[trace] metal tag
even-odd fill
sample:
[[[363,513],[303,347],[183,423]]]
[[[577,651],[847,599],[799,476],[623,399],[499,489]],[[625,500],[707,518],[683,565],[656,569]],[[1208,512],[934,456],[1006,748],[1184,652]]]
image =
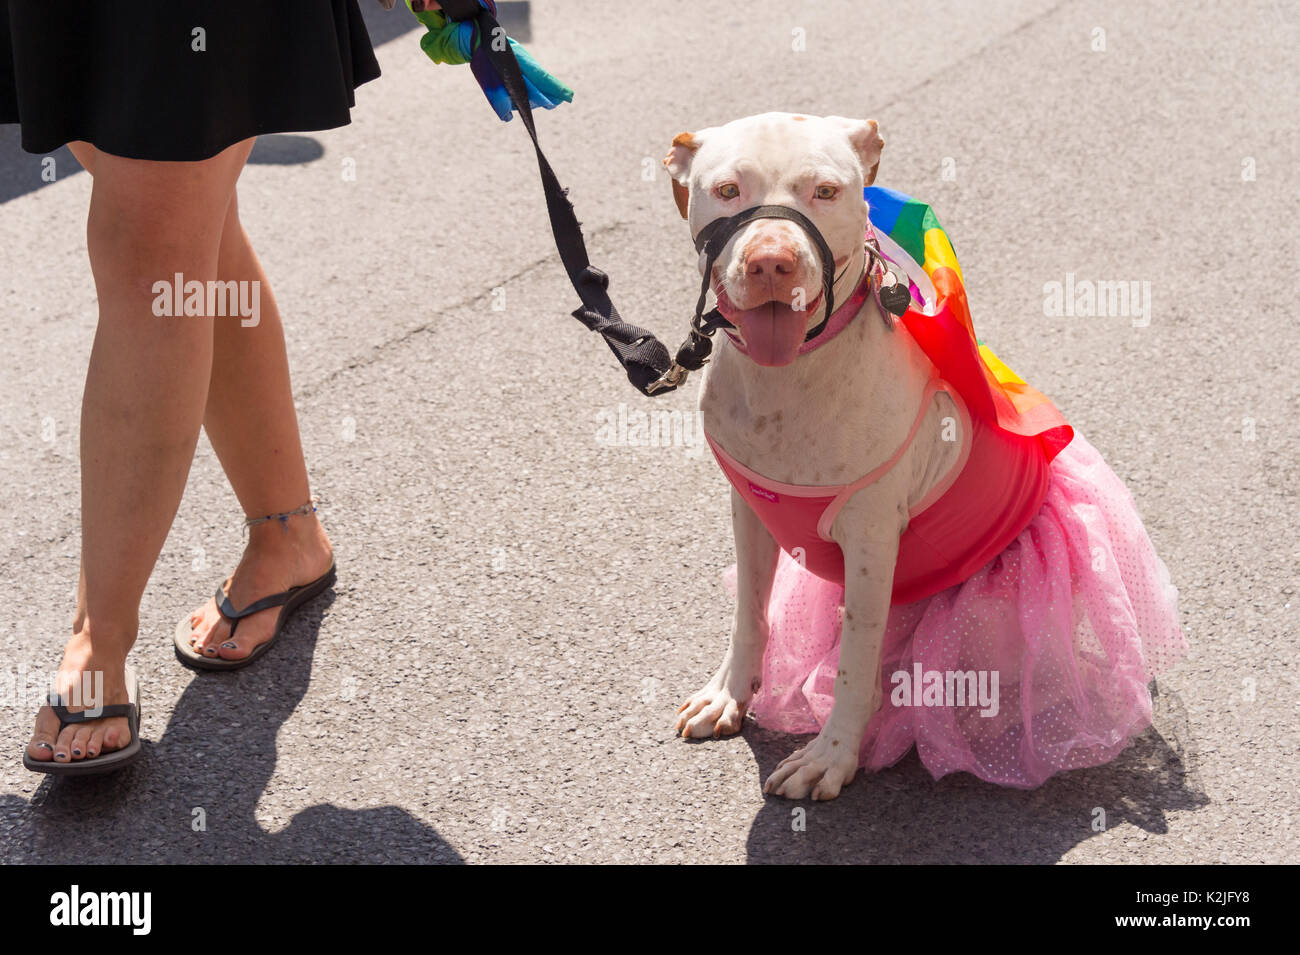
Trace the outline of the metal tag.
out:
[[[905,314],[912,302],[911,294],[907,287],[900,284],[892,271],[886,271],[879,294],[880,302],[884,308],[895,316],[900,317]]]

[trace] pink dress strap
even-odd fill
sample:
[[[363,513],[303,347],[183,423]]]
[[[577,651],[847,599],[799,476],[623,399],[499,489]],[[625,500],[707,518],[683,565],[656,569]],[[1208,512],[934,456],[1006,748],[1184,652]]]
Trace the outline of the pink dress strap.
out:
[[[918,412],[906,437],[890,458],[862,477],[850,484],[841,487],[833,500],[822,514],[817,527],[818,536],[824,540],[831,541],[830,530],[836,517],[844,505],[856,492],[878,480],[891,470],[906,452],[919,430],[929,408],[931,398],[943,385],[942,379],[935,372],[927,383],[921,398]]]

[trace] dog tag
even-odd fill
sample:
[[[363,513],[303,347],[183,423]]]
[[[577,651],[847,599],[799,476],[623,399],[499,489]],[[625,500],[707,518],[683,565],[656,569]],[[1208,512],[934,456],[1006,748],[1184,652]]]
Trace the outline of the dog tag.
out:
[[[912,301],[911,295],[908,288],[899,283],[893,272],[887,270],[879,295],[879,299],[884,308],[895,316],[900,317],[905,314]]]

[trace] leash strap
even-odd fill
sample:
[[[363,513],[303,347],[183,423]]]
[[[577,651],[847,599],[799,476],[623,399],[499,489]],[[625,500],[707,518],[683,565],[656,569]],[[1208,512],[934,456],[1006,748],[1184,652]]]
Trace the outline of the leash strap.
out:
[[[672,364],[668,349],[651,332],[623,321],[608,294],[609,276],[591,264],[574,208],[540,145],[521,69],[500,25],[493,15],[475,0],[439,0],[443,12],[455,21],[473,20],[478,28],[478,42],[499,74],[512,103],[522,119],[534,146],[543,185],[551,227],[562,263],[583,305],[571,313],[590,330],[599,333],[624,369],[630,382],[644,395],[665,393],[676,388],[676,384],[663,385],[662,380]],[[651,385],[661,384],[652,391]]]

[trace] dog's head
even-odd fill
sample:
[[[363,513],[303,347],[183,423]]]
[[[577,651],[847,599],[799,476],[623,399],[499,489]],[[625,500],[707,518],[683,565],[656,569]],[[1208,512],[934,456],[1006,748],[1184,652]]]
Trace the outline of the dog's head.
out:
[[[868,214],[861,188],[873,182],[883,146],[876,121],[771,112],[676,137],[664,163],[671,176],[676,204],[695,235],[710,222],[758,205],[787,205],[810,217],[835,255],[835,274],[845,273],[833,291],[838,302],[846,299],[847,285],[858,278]],[[757,219],[743,226],[727,243],[714,265],[711,280],[721,313],[735,325],[750,357],[760,365],[777,366],[793,362],[809,328],[815,327],[826,311],[822,290],[822,265],[815,245],[801,226],[785,219]]]

